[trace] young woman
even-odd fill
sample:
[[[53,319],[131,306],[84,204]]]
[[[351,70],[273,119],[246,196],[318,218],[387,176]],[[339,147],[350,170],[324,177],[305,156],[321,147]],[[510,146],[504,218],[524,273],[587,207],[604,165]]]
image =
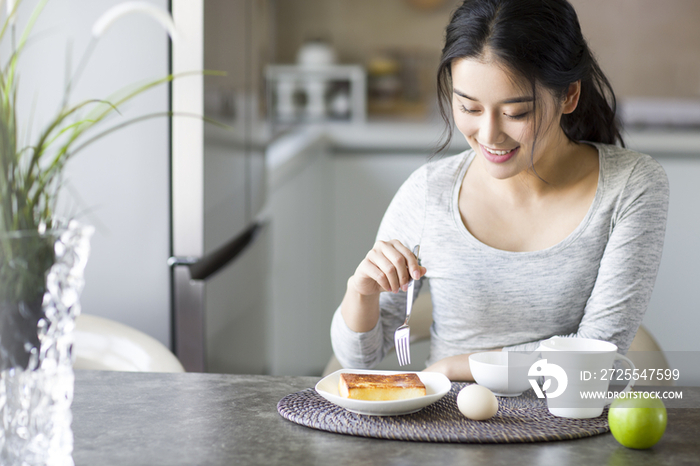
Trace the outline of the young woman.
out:
[[[451,138],[450,108],[455,127],[467,140],[472,150],[425,164],[404,183],[391,203],[380,226],[376,243],[348,280],[346,294],[333,319],[331,331],[334,352],[344,367],[373,367],[393,345],[393,333],[405,318],[406,288],[411,278],[429,282],[433,304],[430,357],[427,370],[442,372],[454,380],[472,380],[467,356],[474,352],[498,350],[534,350],[542,340],[555,336],[576,336],[613,341],[625,354],[647,309],[661,256],[668,203],[668,180],[662,168],[651,157],[624,149],[615,112],[615,96],[584,40],[575,11],[566,0],[467,0],[456,10],[448,27],[438,75],[440,106]],[[410,250],[420,243],[420,264]]]

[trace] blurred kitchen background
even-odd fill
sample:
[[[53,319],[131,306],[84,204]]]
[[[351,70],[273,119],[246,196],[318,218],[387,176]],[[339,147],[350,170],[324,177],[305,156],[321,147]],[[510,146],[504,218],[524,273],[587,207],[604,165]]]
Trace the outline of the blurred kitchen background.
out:
[[[182,42],[170,48],[166,37],[144,18],[123,19],[104,39],[95,68],[123,83],[198,66],[226,72],[226,76],[186,77],[170,91],[161,88],[125,112],[168,110],[172,93],[173,108],[195,109],[230,126],[229,130],[195,120],[153,121],[95,144],[94,154],[75,159],[68,176],[85,221],[98,227],[86,273],[83,312],[117,320],[145,332],[175,350],[191,370],[302,375],[320,375],[331,354],[329,325],[350,275],[372,245],[379,220],[395,191],[411,172],[424,163],[442,134],[441,120],[436,116],[434,71],[438,62],[444,29],[457,0],[151,0],[157,6],[183,10],[176,22],[187,29]],[[627,132],[627,146],[653,155],[665,168],[671,181],[671,201],[664,255],[652,301],[644,322],[681,372],[682,384],[700,384],[700,368],[683,355],[699,351],[700,306],[696,291],[700,277],[700,33],[700,2],[689,0],[572,0],[587,39],[617,92]],[[117,0],[75,2],[52,0],[40,24],[53,33],[74,37]],[[95,72],[81,83],[86,94],[107,88]],[[37,72],[49,66],[64,70],[62,50],[52,60],[37,60]],[[456,136],[448,153],[464,150],[467,144]],[[81,35],[74,42],[76,51],[88,43]],[[191,152],[199,162],[189,166],[185,160]],[[193,61],[174,66],[181,55]]]

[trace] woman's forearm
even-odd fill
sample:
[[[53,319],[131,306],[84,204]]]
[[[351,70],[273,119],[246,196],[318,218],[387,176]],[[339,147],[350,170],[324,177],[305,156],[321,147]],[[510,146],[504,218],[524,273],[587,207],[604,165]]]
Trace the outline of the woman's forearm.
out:
[[[348,281],[346,292],[341,305],[341,314],[347,326],[352,330],[356,332],[366,332],[375,327],[378,321],[380,312],[379,307],[379,294],[373,295],[363,295],[357,292],[353,285],[353,276]]]
[[[372,249],[358,266],[354,274],[348,279],[346,293],[341,304],[341,314],[347,326],[355,332],[367,332],[376,326],[380,316],[379,299],[381,292],[397,292],[401,290],[406,291],[409,283],[412,279],[419,280],[426,272],[426,268],[419,265],[418,260],[412,252],[398,240],[377,241]]]

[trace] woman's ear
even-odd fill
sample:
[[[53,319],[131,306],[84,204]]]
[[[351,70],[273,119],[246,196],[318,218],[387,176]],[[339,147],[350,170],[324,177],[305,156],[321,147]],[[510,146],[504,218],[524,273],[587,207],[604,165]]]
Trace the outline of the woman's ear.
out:
[[[564,114],[569,114],[573,112],[576,108],[578,104],[580,96],[581,88],[581,82],[580,80],[570,84],[563,103],[562,112]]]

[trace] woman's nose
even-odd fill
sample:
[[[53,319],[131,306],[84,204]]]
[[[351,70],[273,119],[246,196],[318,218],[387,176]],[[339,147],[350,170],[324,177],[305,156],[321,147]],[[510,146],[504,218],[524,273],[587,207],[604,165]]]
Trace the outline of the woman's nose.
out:
[[[492,114],[486,114],[482,120],[479,130],[479,134],[478,134],[480,143],[487,145],[498,144],[505,140],[500,124],[496,115]]]

